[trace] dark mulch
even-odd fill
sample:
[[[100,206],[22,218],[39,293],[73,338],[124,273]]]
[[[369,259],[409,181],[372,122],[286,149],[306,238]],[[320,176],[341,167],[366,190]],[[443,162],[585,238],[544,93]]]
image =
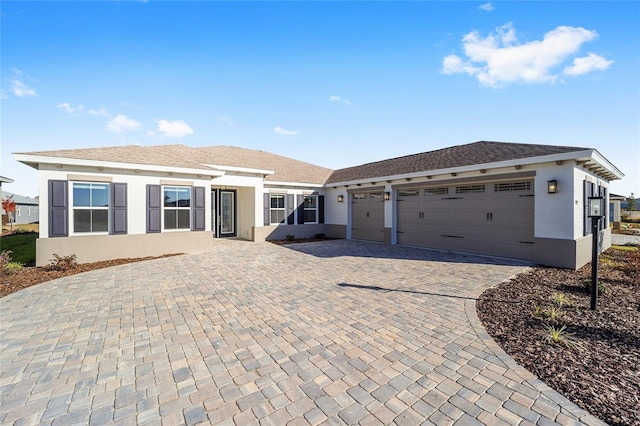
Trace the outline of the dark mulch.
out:
[[[18,270],[8,271],[0,274],[0,298],[4,297],[10,294],[37,284],[63,277],[102,268],[118,265],[154,259],[174,256],[179,254],[168,254],[163,256],[151,257],[132,258],[116,259],[112,260],[78,264],[74,266],[57,269],[53,266],[33,267],[24,267]]]
[[[604,286],[604,294],[599,294],[597,311],[590,310],[590,293],[583,282],[591,282],[591,263],[576,271],[538,267],[484,292],[477,303],[477,313],[487,330],[500,346],[520,364],[572,401],[609,424],[616,425],[640,425],[640,251],[627,251],[611,248],[600,256],[599,280]],[[566,331],[570,333],[569,341],[577,344],[548,343],[543,340],[544,324],[558,327],[566,326]],[[560,305],[552,300],[554,294],[564,295],[567,302],[560,309],[560,317],[555,321],[549,318],[549,309]],[[536,306],[548,314],[536,314]]]

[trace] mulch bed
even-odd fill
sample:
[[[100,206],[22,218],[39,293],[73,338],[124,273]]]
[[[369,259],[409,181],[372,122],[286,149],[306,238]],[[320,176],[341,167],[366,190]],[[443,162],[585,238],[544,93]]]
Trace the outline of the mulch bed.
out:
[[[78,264],[72,267],[67,267],[63,269],[57,269],[53,266],[33,267],[24,267],[20,269],[0,274],[0,298],[4,297],[10,294],[37,284],[59,278],[93,270],[124,264],[160,258],[175,256],[179,254],[168,254],[163,256],[151,257],[132,258],[116,259],[112,260]]]
[[[640,425],[640,251],[626,251],[612,248],[600,256],[599,282],[604,285],[604,293],[599,294],[597,311],[590,310],[590,290],[584,287],[591,282],[591,263],[576,271],[538,267],[484,292],[477,302],[478,316],[489,333],[503,349],[520,364],[550,386],[584,409],[611,425]],[[546,326],[565,327],[569,335],[564,343],[549,343],[544,340]],[[552,321],[549,314],[554,307],[560,309],[559,317]],[[562,307],[558,302],[561,294],[566,300]]]
[[[340,239],[341,238],[324,237],[322,238],[298,238],[287,240],[288,239],[282,240],[268,240],[268,242],[278,245],[286,245],[300,243],[314,242],[332,240]]]

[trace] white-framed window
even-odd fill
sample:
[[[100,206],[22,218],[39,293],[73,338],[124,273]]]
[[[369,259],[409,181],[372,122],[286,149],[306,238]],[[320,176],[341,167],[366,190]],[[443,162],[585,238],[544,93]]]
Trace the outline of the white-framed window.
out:
[[[304,223],[317,223],[318,220],[317,215],[317,195],[304,195]]]
[[[94,183],[74,182],[72,187],[73,209],[73,233],[95,233],[108,232],[109,185],[105,183]]]
[[[21,215],[21,208],[22,207],[18,206],[16,208],[16,213],[17,217],[20,217]]]
[[[285,203],[285,194],[270,194],[270,224],[278,224],[285,223],[286,218]]]
[[[163,205],[163,229],[167,230],[180,229],[190,229],[191,195],[191,187],[181,186],[163,186],[163,193],[164,200]]]

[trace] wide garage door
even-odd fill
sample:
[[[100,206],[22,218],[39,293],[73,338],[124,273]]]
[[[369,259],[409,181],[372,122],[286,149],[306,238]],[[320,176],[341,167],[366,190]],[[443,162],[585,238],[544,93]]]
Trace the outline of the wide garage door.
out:
[[[471,183],[410,188],[397,190],[397,243],[401,244],[474,253],[528,260],[533,259],[534,224],[534,196],[532,179],[510,181]]]
[[[378,192],[372,192],[354,193],[350,194],[352,205],[352,217],[351,238],[356,239],[372,241],[384,242],[384,204],[383,191]]]

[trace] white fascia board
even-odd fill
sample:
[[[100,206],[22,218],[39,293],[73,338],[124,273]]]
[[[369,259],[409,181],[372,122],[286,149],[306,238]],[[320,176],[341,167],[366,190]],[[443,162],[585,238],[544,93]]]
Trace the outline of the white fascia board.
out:
[[[560,161],[564,161],[584,159],[592,159],[620,178],[624,175],[596,151],[591,149],[590,150],[576,151],[552,155],[533,157],[488,163],[475,164],[467,166],[449,168],[423,171],[397,175],[383,176],[378,176],[364,179],[326,184],[327,187],[333,187],[358,184],[366,184],[374,182],[389,181],[418,178],[428,176],[434,176],[455,173],[473,172],[483,169],[494,169],[537,164]]]
[[[602,166],[608,171],[612,174],[616,176],[616,178],[621,179],[626,175],[622,172],[601,154],[596,150],[592,150],[592,159]]]
[[[320,188],[326,187],[325,186],[325,184],[308,183],[292,182],[267,181],[265,181],[264,184],[265,187],[272,186],[280,186],[297,187]]]
[[[251,168],[232,166],[218,165],[204,164],[205,166],[210,167],[217,170],[233,172],[248,173],[258,174],[265,175],[272,175],[276,172],[272,170]]]
[[[13,153],[15,160],[28,164],[45,164],[94,167],[101,167],[105,169],[117,169],[179,173],[213,176],[223,176],[225,172],[208,169],[198,169],[142,164],[91,160],[44,156],[39,156]]]

